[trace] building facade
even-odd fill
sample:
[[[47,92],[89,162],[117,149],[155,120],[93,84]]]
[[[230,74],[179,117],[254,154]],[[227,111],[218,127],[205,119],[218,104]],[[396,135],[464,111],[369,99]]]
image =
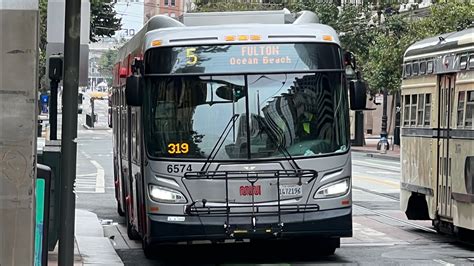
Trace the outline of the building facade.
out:
[[[148,21],[152,17],[156,15],[165,15],[174,18],[178,19],[186,12],[191,9],[192,1],[190,0],[145,0],[144,9],[144,22]]]

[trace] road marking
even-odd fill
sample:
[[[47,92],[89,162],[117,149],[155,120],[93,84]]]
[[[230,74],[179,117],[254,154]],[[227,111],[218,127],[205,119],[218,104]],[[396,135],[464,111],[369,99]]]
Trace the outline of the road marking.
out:
[[[387,180],[383,180],[379,178],[374,178],[366,176],[357,175],[353,175],[353,178],[356,179],[362,179],[369,182],[373,183],[382,184],[395,188],[399,189],[400,187],[400,183],[398,182]]]
[[[104,193],[105,191],[105,172],[101,165],[94,160],[91,160],[91,162],[97,169],[96,183],[96,187],[95,191],[99,193]]]
[[[439,259],[435,259],[432,261],[448,266],[453,266],[456,264],[449,263]]]

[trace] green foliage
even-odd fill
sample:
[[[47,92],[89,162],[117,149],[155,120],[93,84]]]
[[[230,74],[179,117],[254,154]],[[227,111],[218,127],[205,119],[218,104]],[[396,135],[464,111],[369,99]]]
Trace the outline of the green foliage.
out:
[[[105,1],[101,0],[91,0],[91,17],[90,19],[91,23],[90,34],[90,38],[91,42],[97,42],[99,37],[103,37],[105,36],[110,37],[114,35],[116,31],[120,29],[121,25],[121,19],[116,17],[116,13],[113,7],[113,3],[109,3]]]
[[[236,11],[243,11],[266,10],[276,10],[281,9],[281,5],[277,4],[250,3],[245,3],[247,2],[233,0],[227,1],[204,0],[196,1],[197,8],[193,11],[198,12],[213,12]]]
[[[372,22],[371,12],[367,6],[361,6],[347,5],[342,8],[334,26],[335,30],[339,33],[342,48],[346,50],[354,53],[358,61],[366,61],[368,54],[370,45],[374,40],[376,33],[376,28],[372,26],[369,26]]]
[[[393,93],[399,90],[401,82],[403,54],[410,45],[425,38],[445,33],[461,30],[467,28],[474,19],[474,5],[464,2],[451,2],[447,3],[440,3],[433,5],[430,9],[430,15],[426,17],[420,18],[408,15],[395,15],[388,18],[378,30],[374,39],[368,48],[368,58],[362,62],[364,72],[363,73],[368,82],[372,92],[376,92],[384,88]]]
[[[108,84],[112,84],[112,79],[113,67],[117,57],[118,51],[116,50],[110,49],[104,53],[100,58],[98,64],[98,70],[100,74],[106,78]]]

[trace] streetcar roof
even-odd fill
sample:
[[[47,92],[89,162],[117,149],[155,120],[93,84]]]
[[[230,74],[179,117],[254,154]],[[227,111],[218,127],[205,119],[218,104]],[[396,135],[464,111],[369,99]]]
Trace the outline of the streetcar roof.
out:
[[[167,28],[154,30],[147,33],[144,39],[144,50],[157,47],[152,44],[154,40],[159,42],[159,47],[168,46],[202,45],[223,44],[258,43],[309,42],[320,42],[340,44],[336,31],[329,26],[315,23],[310,23],[306,24],[240,24],[209,26],[202,26]],[[258,40],[252,41],[248,40],[244,41],[238,41],[238,36],[247,36],[250,40],[250,36],[258,36]],[[236,36],[236,41],[227,41],[225,37]]]
[[[414,43],[407,49],[404,56],[405,60],[411,60],[415,59],[420,56],[424,57],[435,56],[439,53],[445,53],[451,51],[456,52],[466,50],[474,45],[474,28],[469,28],[458,32],[454,32],[442,34],[437,36],[428,38]]]

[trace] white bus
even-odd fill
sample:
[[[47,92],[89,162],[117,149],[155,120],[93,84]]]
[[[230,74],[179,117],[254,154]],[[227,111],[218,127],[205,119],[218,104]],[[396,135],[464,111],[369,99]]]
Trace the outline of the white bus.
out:
[[[151,19],[140,32],[119,50],[119,58],[115,67],[111,105],[113,130],[115,183],[118,213],[125,215],[129,238],[142,240],[145,255],[152,255],[155,244],[200,240],[219,242],[230,239],[240,240],[300,238],[311,239],[317,251],[331,255],[339,245],[341,237],[352,237],[351,161],[350,156],[348,82],[345,75],[344,55],[335,31],[329,26],[318,24],[315,13],[304,12],[290,24],[284,11],[266,12],[211,13],[189,14],[183,24],[166,16],[157,16]],[[360,81],[351,81],[353,94],[361,97],[351,97],[351,108],[365,108],[365,85]]]

